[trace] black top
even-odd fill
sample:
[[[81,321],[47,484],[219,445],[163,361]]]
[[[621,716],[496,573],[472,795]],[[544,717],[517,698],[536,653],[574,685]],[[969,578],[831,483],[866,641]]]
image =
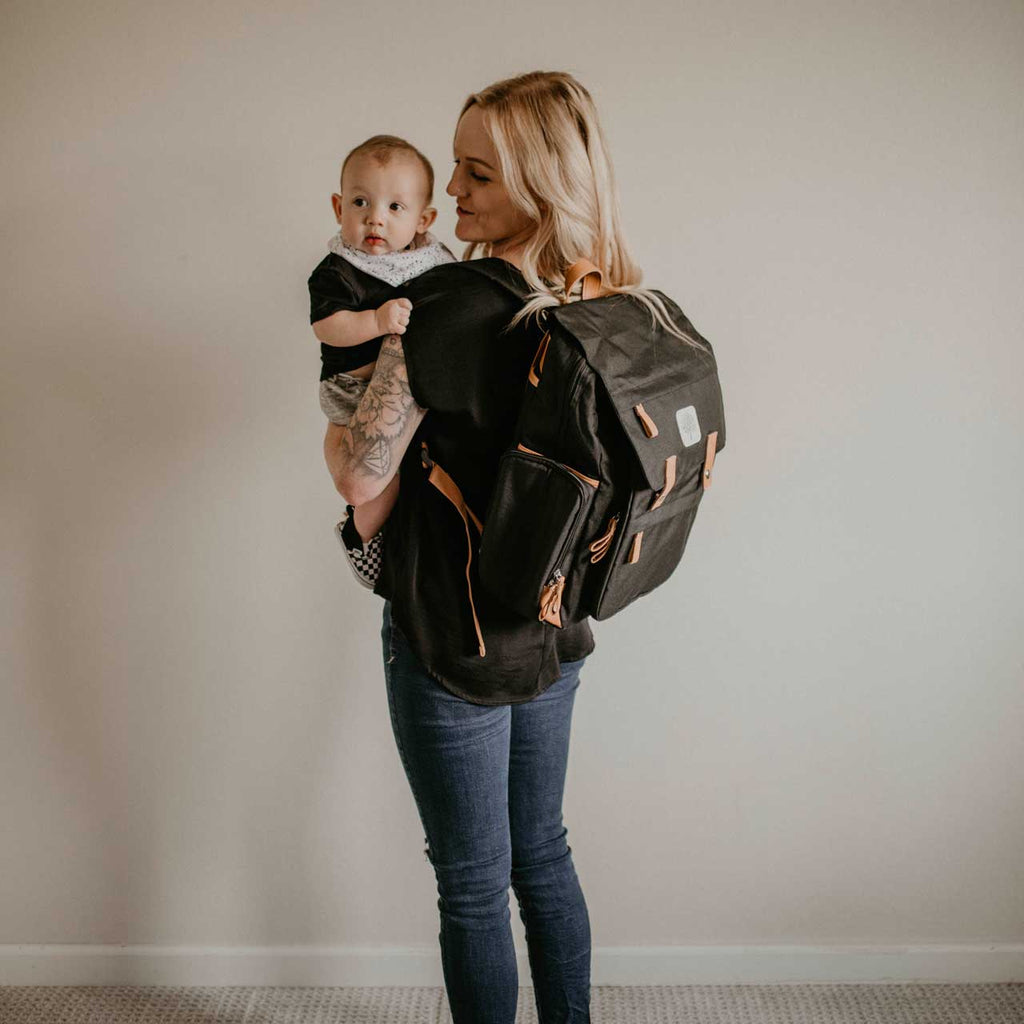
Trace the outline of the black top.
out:
[[[312,324],[341,310],[360,311],[374,309],[398,295],[398,288],[365,272],[333,252],[328,254],[314,270],[308,280],[310,299],[310,323]],[[340,372],[347,372],[377,360],[384,335],[355,346],[333,346],[321,343],[321,356],[322,364],[320,380],[324,380]]]
[[[547,689],[560,675],[559,662],[579,660],[594,650],[594,640],[587,620],[558,628],[507,610],[484,590],[477,574],[477,539],[474,528],[470,584],[487,654],[480,656],[466,581],[467,530],[457,509],[428,480],[421,458],[421,441],[427,441],[430,456],[455,480],[471,510],[484,521],[501,453],[510,446],[529,367],[540,339],[536,326],[520,324],[511,332],[500,334],[523,302],[499,282],[509,281],[520,296],[530,289],[517,269],[502,259],[489,258],[436,266],[401,286],[399,292],[413,302],[412,316],[402,340],[413,399],[428,411],[401,462],[399,496],[387,524],[381,575],[374,592],[392,601],[392,616],[425,667],[446,689],[474,703],[491,705],[523,703]]]

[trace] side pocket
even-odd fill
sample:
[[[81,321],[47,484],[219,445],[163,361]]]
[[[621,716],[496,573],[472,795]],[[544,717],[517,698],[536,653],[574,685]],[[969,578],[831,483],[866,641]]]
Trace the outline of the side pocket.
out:
[[[567,578],[572,553],[598,486],[597,480],[521,445],[503,454],[481,537],[479,570],[482,584],[502,603],[523,615],[561,625],[560,611],[565,589],[574,582]]]
[[[595,602],[593,617],[598,620],[605,619],[667,580],[681,560],[703,492],[700,488],[655,509],[640,511],[633,505],[627,512],[614,550],[608,557],[610,563],[603,584]]]

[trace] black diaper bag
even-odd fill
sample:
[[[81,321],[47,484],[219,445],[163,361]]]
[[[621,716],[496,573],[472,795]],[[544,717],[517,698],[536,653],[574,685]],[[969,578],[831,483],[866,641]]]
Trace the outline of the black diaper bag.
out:
[[[675,324],[700,344],[691,346],[653,323],[647,307],[628,295],[601,293],[599,269],[587,261],[578,261],[566,275],[566,294],[583,278],[582,300],[544,310],[544,333],[529,372],[513,442],[501,458],[496,483],[482,523],[469,513],[479,534],[479,576],[481,585],[509,608],[557,627],[589,617],[604,620],[667,580],[681,560],[701,499],[710,485],[715,454],[726,444],[723,402],[713,350],[671,299],[656,290]],[[450,478],[437,466],[430,478],[457,505],[466,506]]]

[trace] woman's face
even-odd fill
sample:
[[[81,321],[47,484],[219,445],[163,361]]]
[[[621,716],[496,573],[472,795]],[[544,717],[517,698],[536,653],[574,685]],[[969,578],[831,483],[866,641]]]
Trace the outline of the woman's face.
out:
[[[496,152],[484,128],[482,110],[474,104],[463,114],[458,124],[453,145],[455,166],[445,191],[456,199],[458,220],[455,233],[458,239],[468,242],[489,242],[492,246],[492,255],[499,256],[513,251],[535,230],[535,223],[513,205],[502,182]]]

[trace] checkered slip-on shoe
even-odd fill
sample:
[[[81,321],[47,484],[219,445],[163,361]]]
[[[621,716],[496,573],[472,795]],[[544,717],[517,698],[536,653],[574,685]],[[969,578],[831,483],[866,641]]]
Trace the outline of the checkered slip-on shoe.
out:
[[[384,528],[364,543],[355,527],[353,516],[353,506],[347,505],[342,517],[335,526],[334,531],[340,542],[349,564],[358,582],[368,589],[373,589],[380,574],[381,566]]]

